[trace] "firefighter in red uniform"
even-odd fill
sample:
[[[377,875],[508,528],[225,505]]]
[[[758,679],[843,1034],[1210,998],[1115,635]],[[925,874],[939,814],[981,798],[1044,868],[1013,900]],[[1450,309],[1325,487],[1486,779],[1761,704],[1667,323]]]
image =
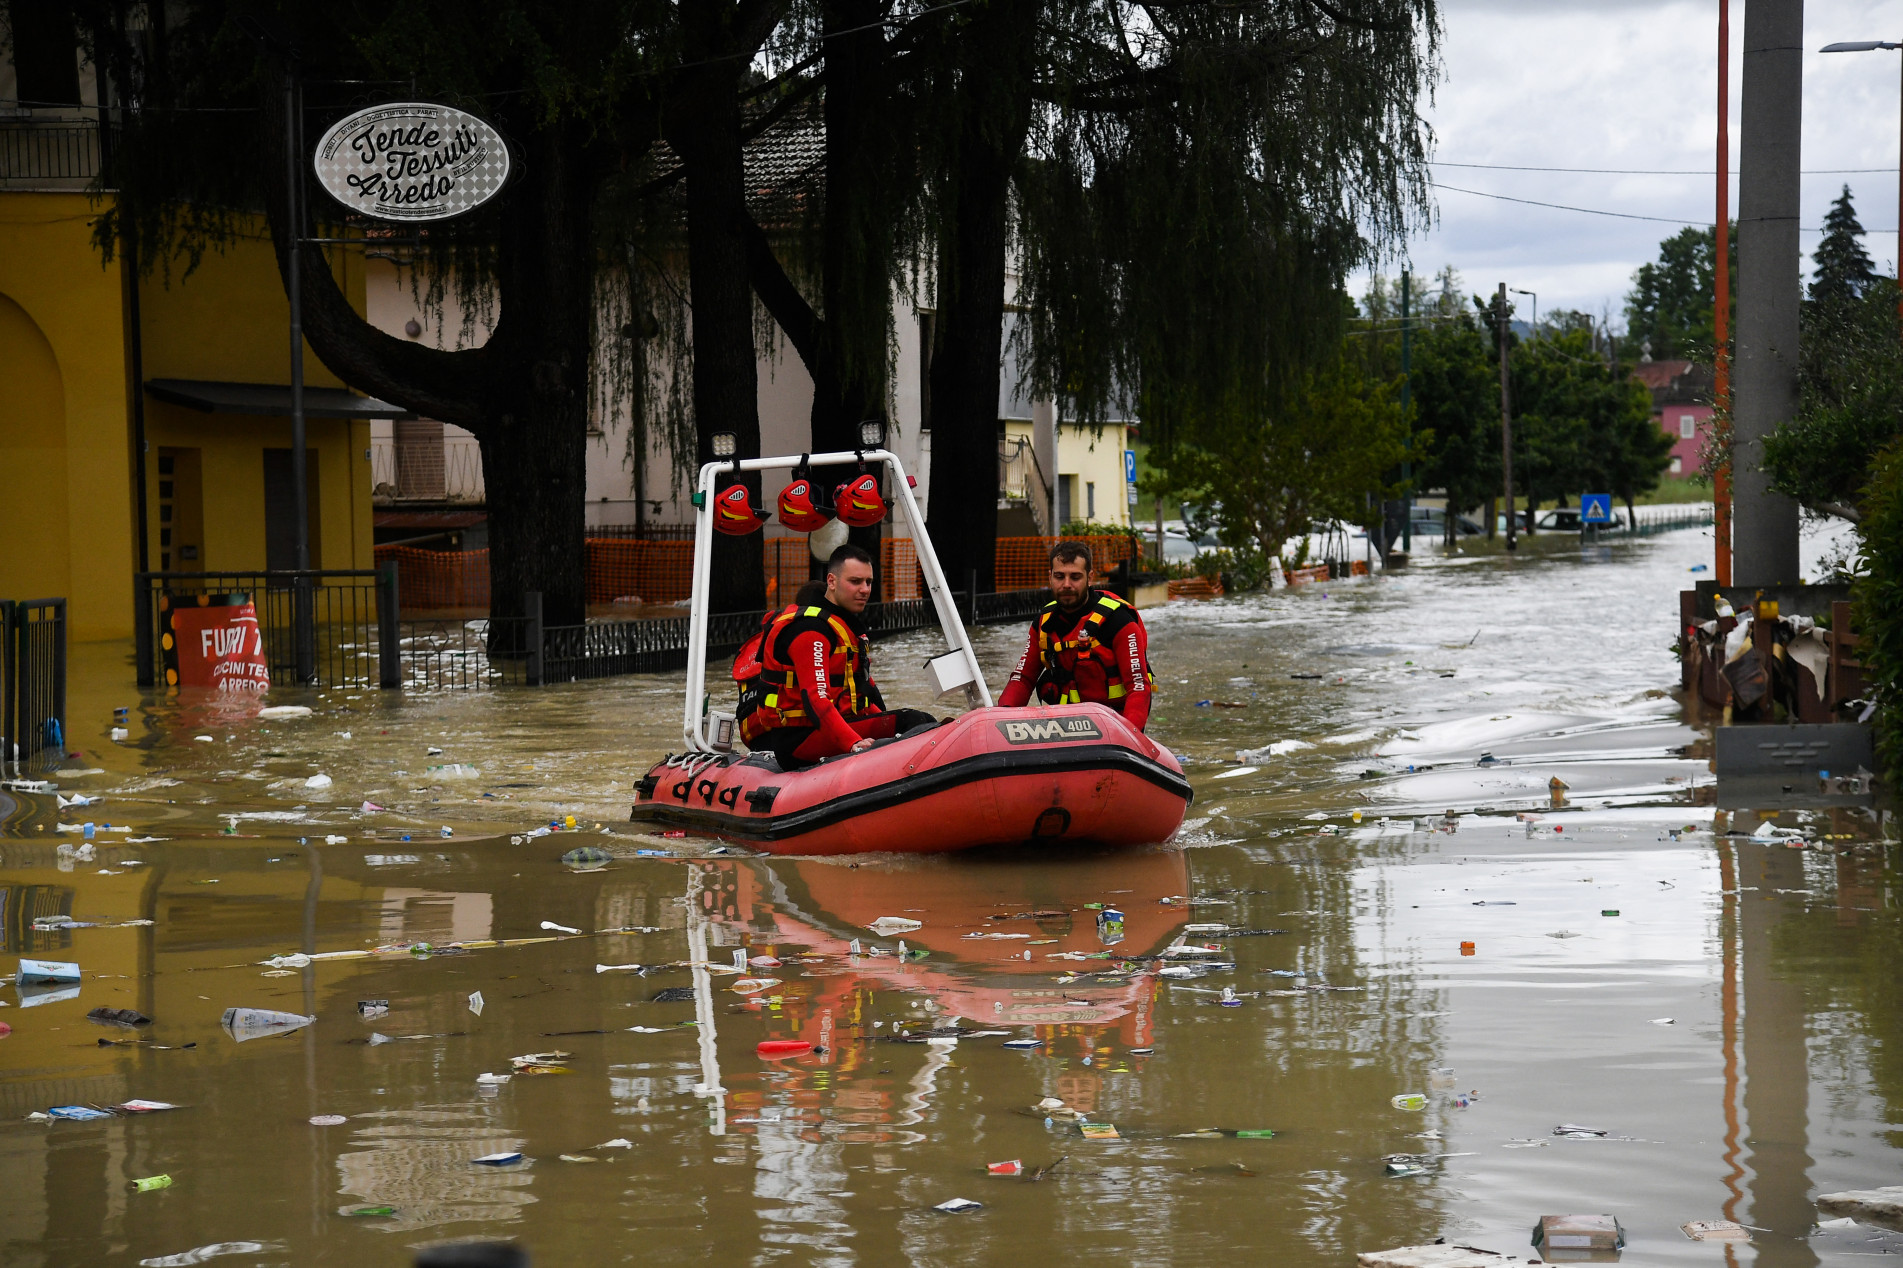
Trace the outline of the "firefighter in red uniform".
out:
[[[1146,726],[1155,689],[1147,660],[1147,633],[1135,608],[1118,596],[1089,587],[1093,556],[1086,544],[1064,540],[1050,551],[1050,588],[1054,597],[1031,625],[1028,644],[998,700],[1000,707],[1018,707],[1029,703],[1033,692],[1046,704],[1090,702],[1108,705],[1141,731]]]
[[[738,712],[741,737],[751,750],[774,752],[788,768],[871,747],[872,743],[935,721],[930,715],[911,709],[888,712],[870,669],[870,642],[861,619],[871,596],[873,576],[870,556],[861,548],[846,543],[828,559],[824,594],[817,602],[791,605],[774,616],[759,641],[759,674],[744,683]]]

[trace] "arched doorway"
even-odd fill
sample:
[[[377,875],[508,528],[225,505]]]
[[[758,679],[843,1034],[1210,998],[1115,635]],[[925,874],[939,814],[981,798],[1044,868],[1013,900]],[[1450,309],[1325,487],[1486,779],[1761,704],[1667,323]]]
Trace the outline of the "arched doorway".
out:
[[[4,489],[0,489],[0,541],[8,544],[0,563],[0,598],[20,599],[67,596],[70,577],[69,485],[66,417],[62,376],[52,347],[38,325],[17,302],[0,293],[0,416],[0,473],[4,473]]]

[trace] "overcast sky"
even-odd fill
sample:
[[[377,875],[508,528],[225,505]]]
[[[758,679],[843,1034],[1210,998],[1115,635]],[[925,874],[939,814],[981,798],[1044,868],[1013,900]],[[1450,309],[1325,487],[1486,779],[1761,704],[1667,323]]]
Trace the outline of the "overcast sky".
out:
[[[1434,179],[1439,185],[1595,210],[1712,223],[1714,207],[1717,0],[1445,0],[1444,77],[1429,115],[1436,134]],[[1878,269],[1891,272],[1896,255],[1900,53],[1818,54],[1822,45],[1846,39],[1903,39],[1903,0],[1810,0],[1805,9],[1803,226],[1815,230],[1843,184],[1849,183]],[[1452,263],[1470,291],[1491,291],[1497,283],[1538,292],[1541,313],[1560,307],[1610,311],[1619,323],[1632,272],[1681,226],[1529,206],[1437,188],[1438,224],[1409,242],[1406,255],[1418,276]],[[1736,213],[1740,65],[1746,0],[1731,0],[1731,211]],[[1453,164],[1667,170],[1708,175],[1622,175],[1497,170]],[[1828,169],[1881,169],[1861,174],[1819,174]],[[1366,274],[1350,281],[1357,297],[1365,290]],[[1819,237],[1810,231],[1801,238],[1808,253]],[[1396,276],[1400,264],[1384,264],[1381,271]],[[1515,296],[1523,318],[1531,301]]]

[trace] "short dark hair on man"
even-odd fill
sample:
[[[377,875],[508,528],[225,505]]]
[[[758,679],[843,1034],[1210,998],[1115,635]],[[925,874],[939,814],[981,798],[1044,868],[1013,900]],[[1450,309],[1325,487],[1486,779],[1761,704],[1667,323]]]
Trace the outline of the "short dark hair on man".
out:
[[[845,561],[856,561],[871,566],[872,559],[869,553],[861,547],[849,542],[841,545],[834,550],[827,560],[826,571],[828,575],[837,575]]]
[[[1084,543],[1072,540],[1057,542],[1049,551],[1049,561],[1053,566],[1060,561],[1080,561],[1084,564],[1086,575],[1094,571],[1094,560],[1090,547]]]

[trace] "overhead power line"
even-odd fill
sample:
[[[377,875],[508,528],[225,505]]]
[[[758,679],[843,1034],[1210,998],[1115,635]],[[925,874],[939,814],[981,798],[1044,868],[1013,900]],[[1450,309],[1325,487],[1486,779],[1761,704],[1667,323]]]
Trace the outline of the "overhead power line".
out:
[[[1714,178],[1715,172],[1708,170],[1670,169],[1612,169],[1532,166],[1472,163],[1432,160],[1432,166],[1487,170],[1589,174],[1656,175]],[[1894,166],[1870,169],[1806,169],[1801,175],[1894,174],[1897,170]],[[1734,169],[1728,174],[1735,179],[1739,174]]]
[[[1553,203],[1461,188],[1430,181],[1429,187],[1486,198],[1584,214],[1695,227],[1704,227],[1710,225],[1710,220],[1691,220],[1653,216]],[[1864,229],[1865,234],[1895,234],[1897,229]],[[1824,232],[1819,228],[1802,227],[1799,231],[1810,233]]]

